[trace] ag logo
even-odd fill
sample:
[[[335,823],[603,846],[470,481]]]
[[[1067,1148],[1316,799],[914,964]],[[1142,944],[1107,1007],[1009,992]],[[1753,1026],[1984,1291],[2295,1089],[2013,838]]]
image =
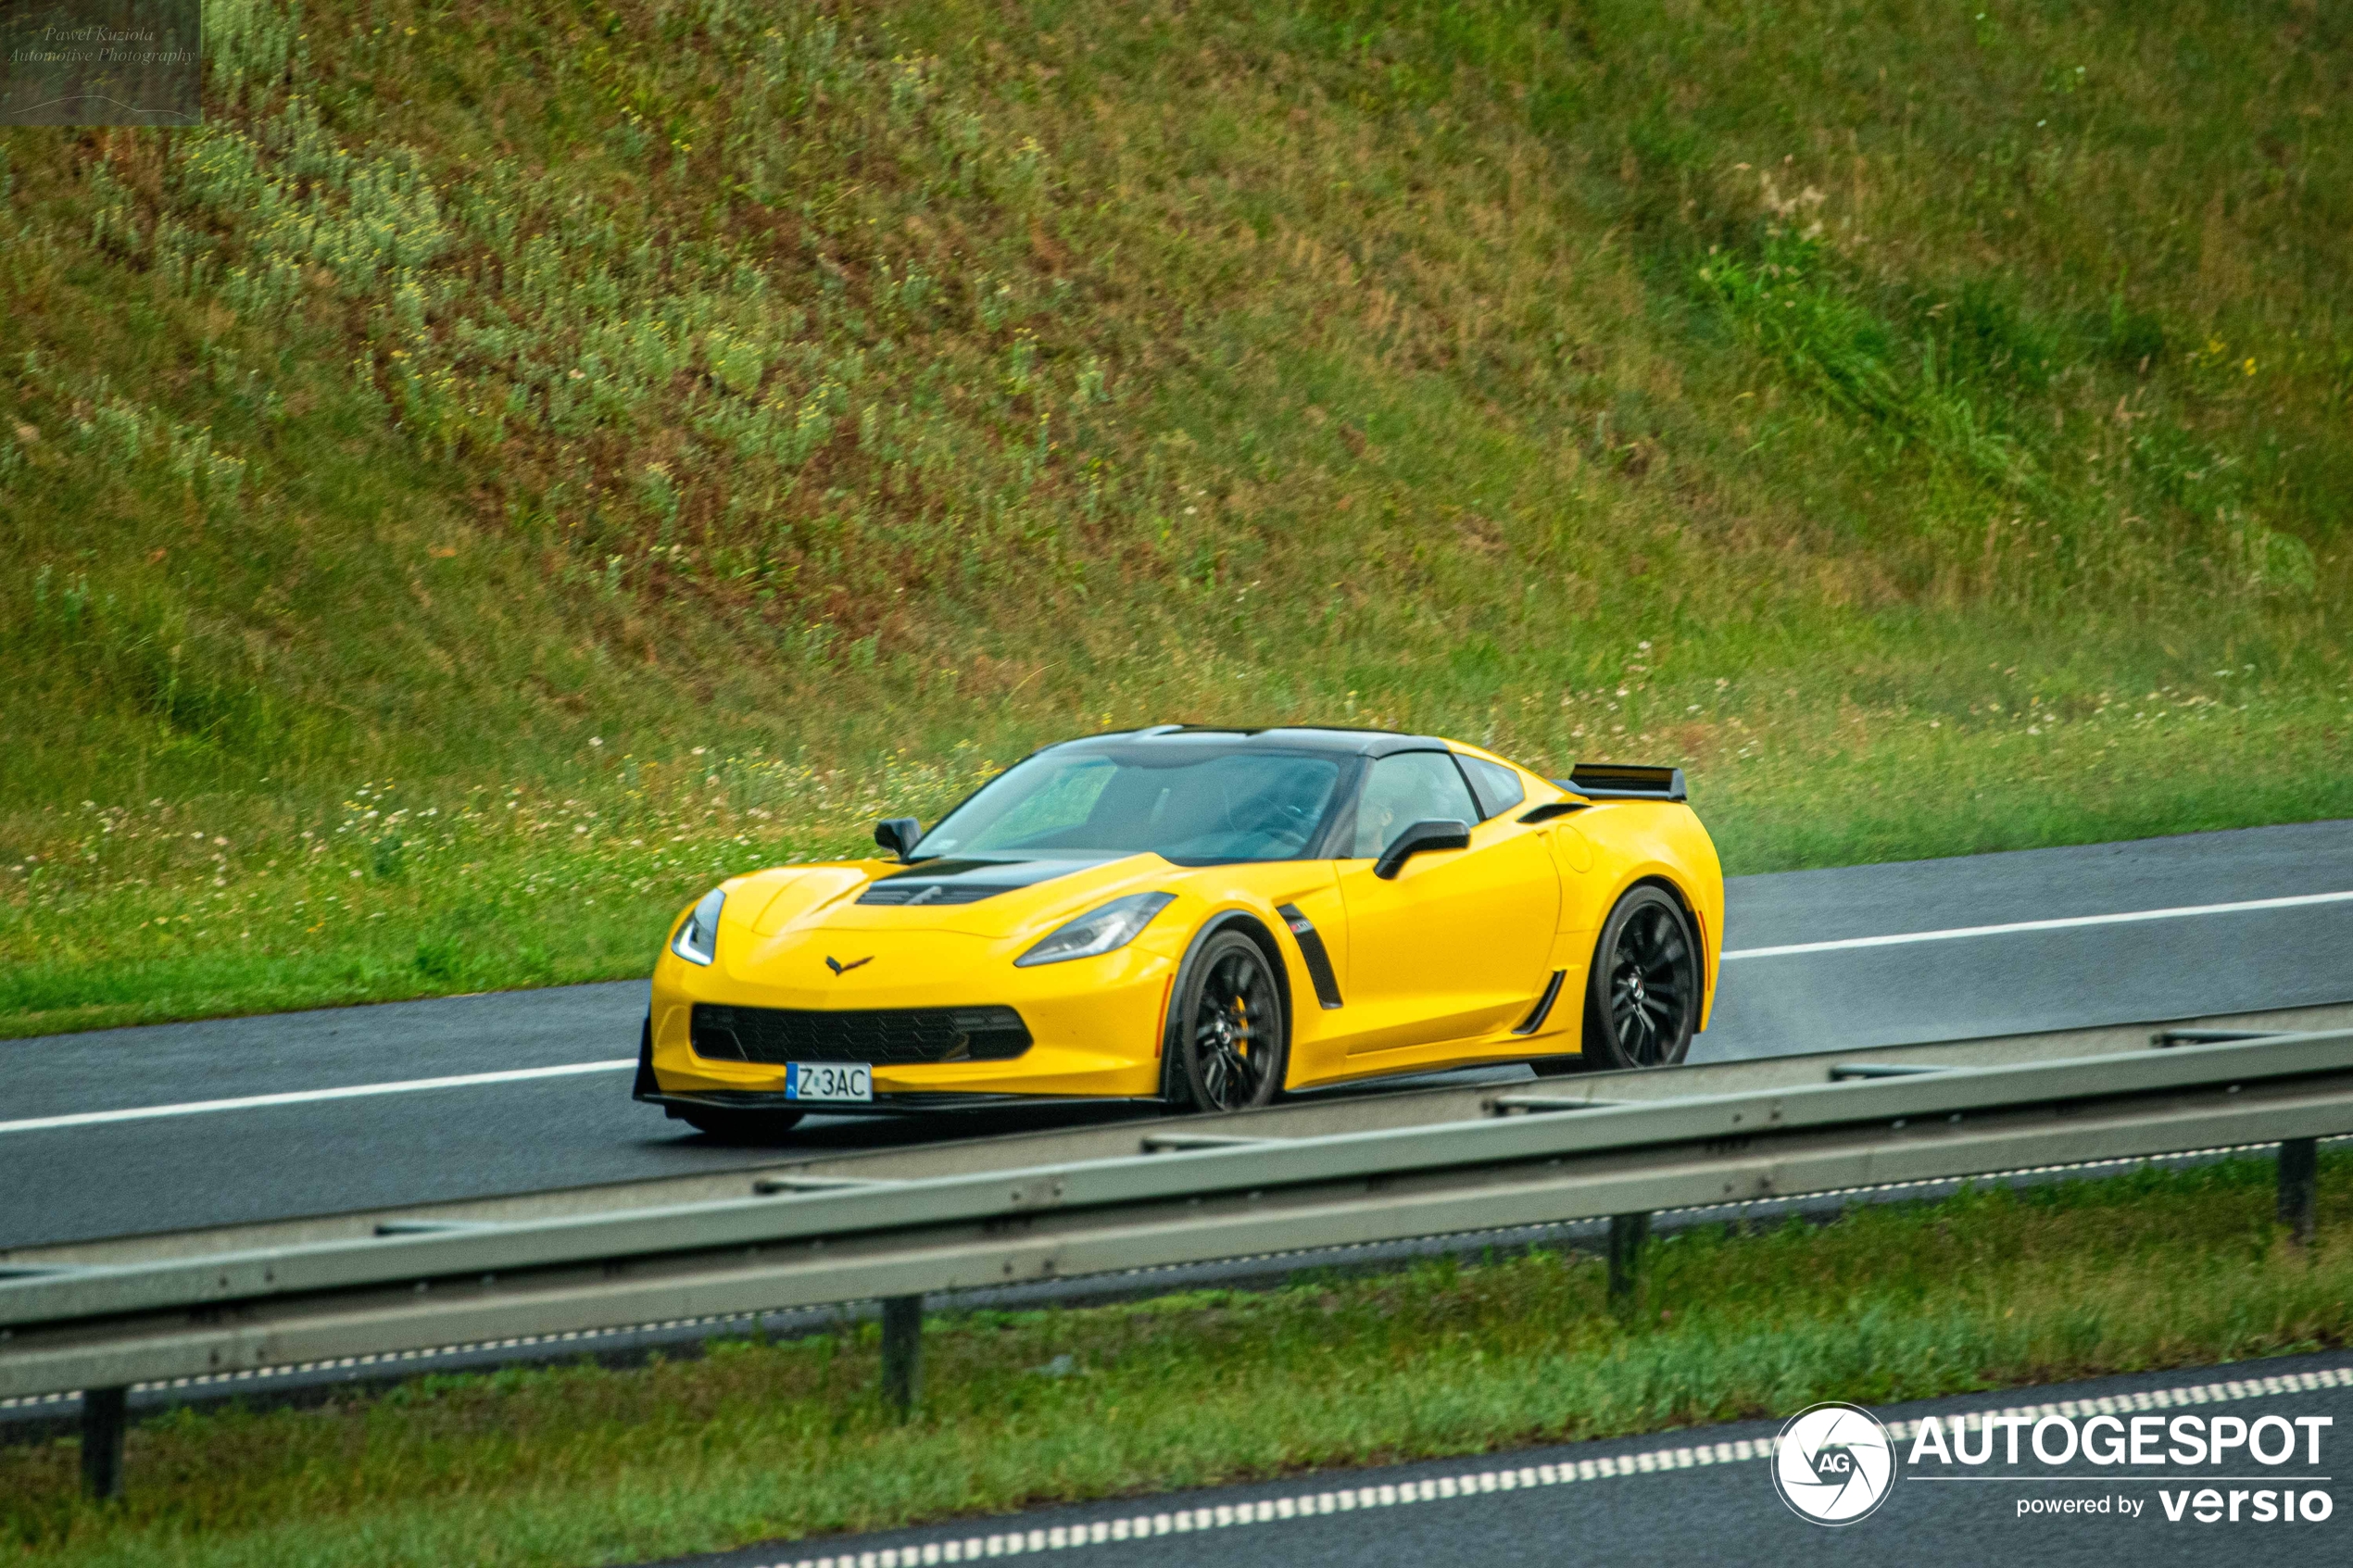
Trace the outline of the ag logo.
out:
[[[1896,1454],[1885,1428],[1870,1413],[1850,1404],[1832,1402],[1815,1405],[1793,1417],[1783,1428],[1772,1469],[1773,1485],[1783,1501],[1801,1517],[1818,1524],[1842,1526],[1868,1516],[1884,1500],[1895,1478]]]

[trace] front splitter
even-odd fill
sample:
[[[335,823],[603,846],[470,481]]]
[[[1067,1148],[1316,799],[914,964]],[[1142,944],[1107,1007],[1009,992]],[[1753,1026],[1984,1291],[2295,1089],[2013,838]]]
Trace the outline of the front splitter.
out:
[[[641,1102],[661,1106],[674,1118],[682,1118],[686,1109],[740,1111],[788,1111],[832,1116],[878,1116],[946,1113],[1021,1109],[1161,1106],[1158,1097],[1087,1097],[947,1091],[900,1091],[878,1093],[871,1102],[788,1099],[781,1092],[714,1090],[690,1093],[640,1092],[632,1097]]]

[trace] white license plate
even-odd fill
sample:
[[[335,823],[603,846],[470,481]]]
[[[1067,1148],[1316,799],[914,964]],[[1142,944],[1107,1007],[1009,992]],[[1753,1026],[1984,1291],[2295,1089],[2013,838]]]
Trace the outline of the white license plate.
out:
[[[871,1102],[873,1098],[870,1066],[862,1064],[787,1063],[785,1096],[792,1100]]]

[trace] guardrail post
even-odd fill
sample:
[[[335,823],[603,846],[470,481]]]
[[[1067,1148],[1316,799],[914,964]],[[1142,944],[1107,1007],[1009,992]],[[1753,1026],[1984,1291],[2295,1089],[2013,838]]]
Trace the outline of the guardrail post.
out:
[[[2277,1157],[2278,1202],[2277,1212],[2280,1222],[2290,1228],[2292,1238],[2300,1245],[2311,1243],[2316,1230],[2317,1180],[2317,1139],[2296,1138],[2282,1141]]]
[[[1622,1315],[1630,1312],[1636,1305],[1640,1286],[1640,1259],[1648,1236],[1650,1215],[1647,1211],[1611,1216],[1607,1245],[1607,1298],[1612,1311]]]
[[[106,1501],[120,1496],[127,1415],[127,1387],[116,1386],[85,1390],[82,1397],[81,1463],[85,1494],[94,1500]]]
[[[882,1380],[885,1401],[902,1419],[910,1415],[921,1398],[921,1336],[924,1298],[920,1294],[885,1298],[882,1303]]]

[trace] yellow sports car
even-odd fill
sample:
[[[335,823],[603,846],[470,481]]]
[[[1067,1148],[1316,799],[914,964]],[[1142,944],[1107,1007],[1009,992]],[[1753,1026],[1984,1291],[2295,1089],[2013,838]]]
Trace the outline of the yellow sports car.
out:
[[[877,824],[884,858],[770,869],[731,879],[682,913],[656,964],[635,1094],[708,1133],[771,1133],[804,1112],[923,1111],[1039,1101],[1155,1101],[1177,1109],[1229,1110],[1265,1104],[1280,1091],[1438,1068],[1528,1060],[1541,1073],[1675,1063],[1707,1020],[1722,942],[1720,863],[1674,769],[1593,763],[1551,781],[1475,747],[1433,737],[1329,728],[1232,729],[1168,725],[1069,741],[1041,749],[986,784],[926,833],[907,817]]]

